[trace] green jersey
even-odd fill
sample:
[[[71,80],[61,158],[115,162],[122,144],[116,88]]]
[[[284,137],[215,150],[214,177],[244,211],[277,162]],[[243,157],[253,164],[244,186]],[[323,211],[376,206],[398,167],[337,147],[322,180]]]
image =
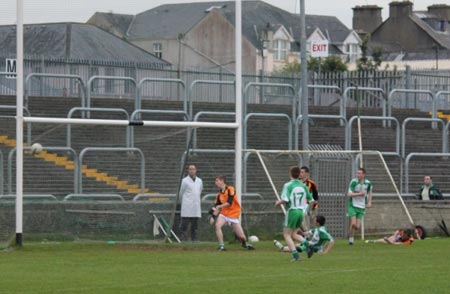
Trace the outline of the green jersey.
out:
[[[324,244],[327,242],[333,242],[334,240],[332,236],[328,233],[326,227],[324,226],[320,226],[322,227],[316,227],[310,230],[311,236],[307,238],[309,239],[308,243],[313,245],[315,249],[322,249]]]
[[[306,210],[309,201],[312,201],[313,199],[307,187],[299,180],[293,179],[285,184],[282,191],[281,196],[281,200],[285,201],[287,210],[296,209]]]
[[[349,192],[358,193],[356,192],[361,192],[362,190],[366,191],[365,195],[363,196],[350,197],[349,199],[349,203],[355,207],[365,209],[368,195],[368,193],[372,191],[372,185],[370,181],[366,179],[364,179],[362,183],[356,178],[355,178],[350,182],[349,187]]]

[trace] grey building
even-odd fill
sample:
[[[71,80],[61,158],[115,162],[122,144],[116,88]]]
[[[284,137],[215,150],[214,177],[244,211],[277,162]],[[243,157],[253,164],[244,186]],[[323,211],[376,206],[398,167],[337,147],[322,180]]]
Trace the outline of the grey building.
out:
[[[450,5],[444,4],[433,5],[429,6],[427,11],[413,11],[413,2],[407,1],[401,2],[391,2],[389,5],[389,16],[385,21],[381,21],[381,8],[371,5],[367,6],[355,7],[353,23],[355,30],[371,33],[371,47],[382,47],[385,53],[395,53],[403,55],[407,58],[406,55],[427,58],[434,58],[438,55],[448,55],[444,52],[450,50]],[[361,20],[365,17],[369,20],[366,24]],[[401,55],[396,58],[403,58]]]
[[[173,63],[178,65],[180,69],[203,69],[233,71],[234,67],[234,44],[235,4],[232,0],[224,2],[206,2],[162,5],[135,15],[130,22],[130,16],[116,15],[108,13],[96,13],[87,21],[113,33],[122,32],[119,36],[148,51]],[[299,16],[268,4],[263,1],[242,1],[243,27],[243,70],[247,73],[253,73],[263,70],[269,72],[283,65],[287,62],[299,59],[300,21]],[[308,43],[316,39],[328,40],[331,54],[335,54],[347,59],[358,53],[358,47],[360,40],[357,34],[343,25],[336,17],[329,16],[307,15],[307,23]],[[129,26],[125,29],[127,22]]]
[[[169,63],[156,57],[152,54],[111,34],[100,28],[91,24],[77,23],[48,23],[44,24],[37,24],[25,25],[24,30],[24,55],[31,56],[47,59],[51,58],[99,61],[108,62],[120,61],[127,62],[143,62],[152,64],[156,67],[164,67],[169,65]],[[5,26],[0,26],[0,56],[6,57],[15,55],[16,51],[16,25],[7,25]]]
[[[85,83],[94,75],[131,77],[136,79],[149,75],[145,72],[149,69],[162,69],[171,67],[171,63],[156,57],[152,54],[94,25],[81,23],[47,23],[45,24],[32,24],[24,26],[24,71],[25,75],[32,73],[67,74],[80,76]],[[78,95],[78,87],[73,80],[66,80],[45,78],[34,84],[41,95],[59,96]],[[16,59],[16,26],[12,25],[0,26],[0,71],[6,71],[6,59]],[[105,81],[97,82],[93,89],[101,95],[106,94],[110,96],[120,96],[133,93],[133,89],[129,83],[122,82],[118,87],[119,82]],[[0,87],[3,94],[15,94],[15,84],[4,75],[0,75]]]

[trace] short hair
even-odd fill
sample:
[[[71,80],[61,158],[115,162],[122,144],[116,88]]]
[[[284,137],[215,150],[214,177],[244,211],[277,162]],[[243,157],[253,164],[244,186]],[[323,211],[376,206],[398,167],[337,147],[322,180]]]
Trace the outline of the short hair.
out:
[[[218,179],[224,182],[225,184],[226,182],[226,176],[224,175],[220,175],[215,177],[217,178],[215,179]]]
[[[358,170],[363,172],[363,174],[366,174],[366,170],[365,169],[361,167],[362,168],[358,168]]]
[[[197,165],[194,163],[191,163],[187,165],[188,169],[190,166],[195,166],[193,167],[197,168]]]
[[[404,229],[402,236],[401,235],[401,240],[402,242],[407,241],[413,236],[413,231],[410,229],[406,229],[405,231]]]
[[[290,169],[290,174],[292,178],[297,179],[299,178],[300,174],[300,168],[297,166],[292,166]]]
[[[299,169],[302,170],[306,171],[305,172],[309,173],[309,168],[307,166],[303,166]]]
[[[316,218],[317,224],[318,222],[320,226],[323,226],[325,224],[325,220],[326,220],[324,216],[320,215],[317,215]]]

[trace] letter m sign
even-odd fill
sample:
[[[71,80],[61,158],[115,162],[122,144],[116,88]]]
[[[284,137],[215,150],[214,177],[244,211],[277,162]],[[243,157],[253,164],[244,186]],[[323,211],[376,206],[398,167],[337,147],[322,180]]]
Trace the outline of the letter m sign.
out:
[[[6,59],[5,70],[6,73],[12,73],[5,76],[7,77],[5,78],[14,79],[16,78],[16,59]]]

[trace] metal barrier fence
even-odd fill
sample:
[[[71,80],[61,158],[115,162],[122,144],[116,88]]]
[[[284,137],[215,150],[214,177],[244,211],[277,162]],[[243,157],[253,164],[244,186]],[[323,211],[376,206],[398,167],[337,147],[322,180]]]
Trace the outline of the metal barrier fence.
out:
[[[67,152],[73,154],[74,168],[74,177],[73,175],[74,183],[74,194],[79,192],[78,184],[79,180],[78,175],[81,170],[78,157],[76,151],[69,147],[56,147],[46,146],[43,148],[47,151],[62,151]],[[8,162],[7,166],[8,172],[8,194],[13,194],[13,188],[12,190],[13,182],[13,165],[12,163],[14,154],[16,153],[16,148],[12,148],[8,155]],[[22,149],[29,151],[31,150],[31,147],[25,147]]]
[[[141,193],[145,193],[145,157],[143,153],[140,149],[136,148],[113,148],[89,147],[84,149],[80,152],[79,159],[79,167],[83,166],[84,155],[89,152],[93,153],[93,152],[97,153],[102,152],[137,152],[140,157],[140,183]],[[82,171],[81,167],[78,171],[78,193],[83,193],[82,175]]]
[[[85,113],[88,113],[88,116],[90,116],[90,112],[104,112],[125,114],[125,118],[129,121],[129,116],[127,111],[123,109],[117,108],[97,108],[79,107],[75,107],[70,110],[67,116],[68,119],[72,118],[73,114],[76,112],[81,112],[83,118]],[[67,135],[67,147],[71,148],[72,147],[72,143],[71,134],[72,126],[71,124],[67,124],[66,128],[67,132],[66,137]],[[126,129],[125,142],[125,147],[130,147],[130,128],[128,125]]]
[[[359,119],[364,120],[382,120],[383,122],[388,121],[394,121],[396,124],[396,133],[395,152],[399,154],[400,154],[400,126],[399,122],[396,118],[392,117],[372,116],[365,116],[357,117],[359,116],[354,116],[348,121],[346,134],[347,136],[345,142],[346,142],[345,149],[347,150],[351,150],[352,130],[352,126],[353,122],[359,118]]]
[[[403,121],[402,126],[402,141],[401,139],[402,144],[401,153],[403,158],[405,158],[406,154],[406,125],[410,122],[416,121],[417,122],[425,122],[440,123],[442,126],[442,152],[444,152],[446,148],[446,143],[448,139],[446,132],[445,124],[443,120],[434,118],[407,118]]]

